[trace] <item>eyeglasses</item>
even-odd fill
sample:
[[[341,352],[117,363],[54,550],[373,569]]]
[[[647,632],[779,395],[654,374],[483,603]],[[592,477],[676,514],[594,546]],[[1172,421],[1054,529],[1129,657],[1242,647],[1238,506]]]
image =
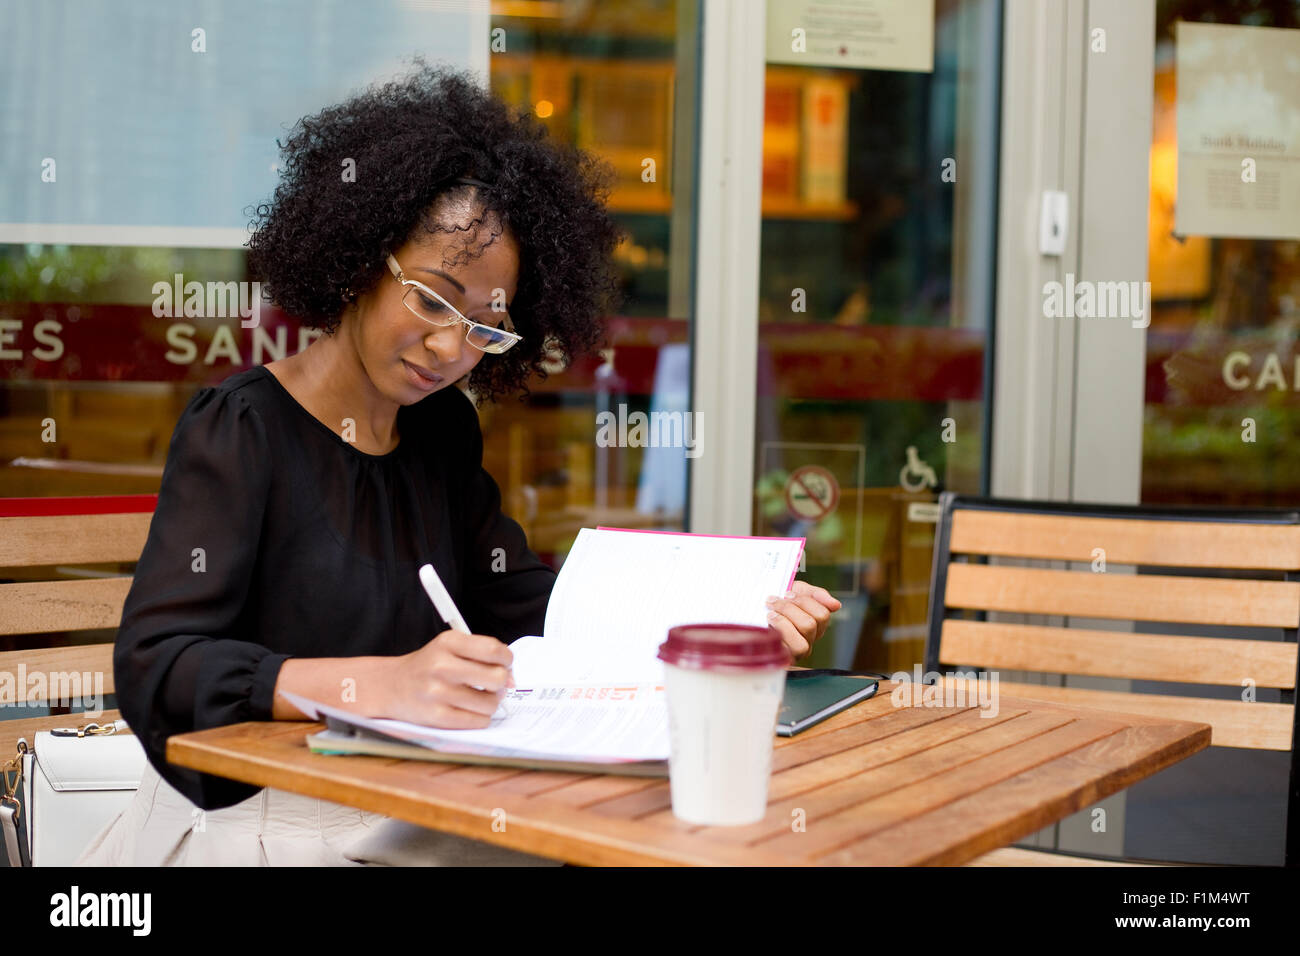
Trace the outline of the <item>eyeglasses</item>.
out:
[[[391,255],[386,258],[388,266],[396,279],[405,289],[402,300],[407,309],[426,322],[436,327],[449,327],[461,322],[467,326],[466,341],[473,346],[485,352],[496,354],[503,353],[522,340],[522,336],[516,333],[508,313],[502,313],[504,329],[475,322],[462,314],[443,297],[427,286],[414,280],[406,279],[397,260]]]

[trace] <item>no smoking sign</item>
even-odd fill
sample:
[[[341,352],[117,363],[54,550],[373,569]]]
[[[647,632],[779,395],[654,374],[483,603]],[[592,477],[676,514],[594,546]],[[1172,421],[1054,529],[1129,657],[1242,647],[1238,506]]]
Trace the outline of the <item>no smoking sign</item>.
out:
[[[819,466],[810,465],[797,468],[790,477],[785,487],[785,499],[788,511],[794,517],[805,520],[818,521],[832,512],[838,503],[839,487],[837,480],[830,471]]]

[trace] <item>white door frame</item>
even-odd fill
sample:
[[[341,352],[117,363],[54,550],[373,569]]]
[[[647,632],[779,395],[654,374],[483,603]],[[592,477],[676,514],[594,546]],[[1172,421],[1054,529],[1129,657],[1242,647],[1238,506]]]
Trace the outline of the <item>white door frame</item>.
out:
[[[698,152],[695,300],[692,328],[692,407],[699,415],[702,453],[690,463],[687,529],[693,532],[741,535],[751,534],[758,351],[758,284],[761,218],[761,176],[766,47],[766,0],[703,0],[700,76],[700,118]]]

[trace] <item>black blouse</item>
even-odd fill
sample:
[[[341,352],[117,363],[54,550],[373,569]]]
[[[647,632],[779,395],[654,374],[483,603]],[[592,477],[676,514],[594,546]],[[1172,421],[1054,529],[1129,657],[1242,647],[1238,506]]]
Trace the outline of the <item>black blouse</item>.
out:
[[[273,374],[260,365],[196,392],[175,427],[147,540],[125,603],[113,657],[118,706],[159,775],[204,810],[230,806],[255,794],[261,788],[167,764],[165,740],[174,734],[251,720],[272,720],[272,694],[282,664],[287,658],[398,655],[417,650],[446,628],[417,579],[418,566],[433,563],[472,630],[510,642],[525,634],[540,634],[555,573],[528,548],[521,526],[501,513],[499,487],[482,466],[482,437],[473,403],[453,385],[397,412],[398,448],[383,456],[358,451],[298,403]]]

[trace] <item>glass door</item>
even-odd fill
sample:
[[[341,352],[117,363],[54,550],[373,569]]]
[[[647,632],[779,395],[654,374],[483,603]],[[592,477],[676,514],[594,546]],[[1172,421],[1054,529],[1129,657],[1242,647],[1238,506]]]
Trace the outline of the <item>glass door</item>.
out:
[[[909,671],[923,660],[936,498],[943,489],[978,494],[987,488],[996,202],[1001,13],[998,0],[940,0],[933,4],[888,4],[873,39],[852,21],[794,33],[799,4],[768,3],[768,54],[764,109],[753,532],[807,537],[805,580],[824,586],[845,603],[830,634],[814,648],[811,665]],[[873,62],[872,41],[898,52],[894,62]]]

